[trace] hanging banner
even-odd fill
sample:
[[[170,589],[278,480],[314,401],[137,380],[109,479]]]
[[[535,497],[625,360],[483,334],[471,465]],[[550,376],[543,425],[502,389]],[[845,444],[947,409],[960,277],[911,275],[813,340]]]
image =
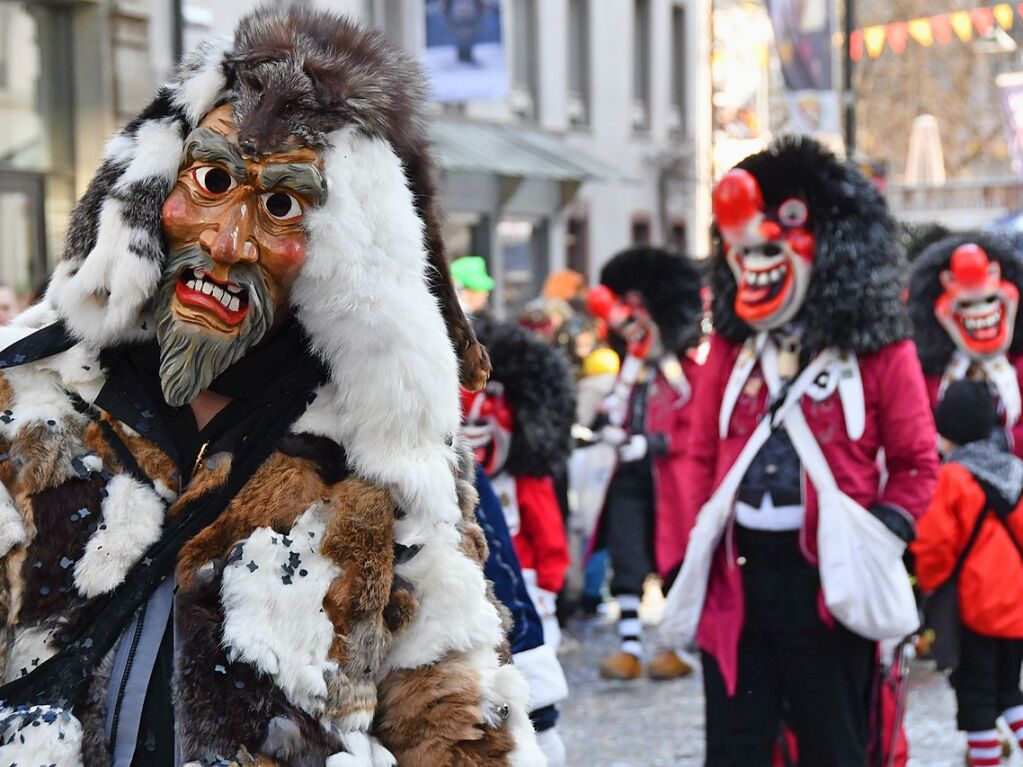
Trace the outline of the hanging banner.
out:
[[[792,131],[804,133],[841,133],[839,98],[834,86],[832,38],[834,26],[832,4],[829,0],[768,0],[767,5],[772,24],[786,88]]]
[[[426,21],[426,45],[421,58],[431,89],[432,99],[442,102],[460,102],[505,99],[509,87],[505,53],[502,36],[499,0],[427,0],[425,5]]]
[[[1023,72],[1007,73],[999,75],[996,80],[1002,99],[1007,131],[1007,138],[1010,149],[1013,170],[1019,175],[1023,177]]]

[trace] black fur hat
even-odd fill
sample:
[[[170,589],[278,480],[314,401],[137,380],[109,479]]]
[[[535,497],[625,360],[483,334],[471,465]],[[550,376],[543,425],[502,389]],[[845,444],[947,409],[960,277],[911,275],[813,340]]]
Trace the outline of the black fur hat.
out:
[[[973,243],[981,247],[991,260],[997,261],[1001,265],[1002,278],[1014,284],[1023,292],[1023,257],[1015,250],[1011,241],[1002,235],[979,231],[949,237],[929,246],[912,265],[909,280],[909,311],[913,324],[915,341],[924,372],[936,376],[944,371],[956,347],[953,341],[934,315],[934,304],[944,291],[940,278],[941,272],[949,268],[952,254],[956,248],[965,243]],[[1010,353],[1023,352],[1023,312],[1017,312]]]
[[[572,378],[566,360],[560,352],[515,325],[478,318],[475,324],[477,336],[489,352],[493,367],[492,380],[502,384],[513,413],[513,431],[507,469],[513,475],[545,476],[556,472],[557,467],[565,465],[572,447],[571,428],[575,414],[575,402]]]
[[[816,240],[814,266],[805,300],[799,316],[804,328],[804,350],[811,353],[830,347],[863,355],[910,336],[910,322],[901,299],[903,266],[896,244],[894,224],[882,195],[856,168],[840,160],[813,138],[789,136],[773,142],[770,147],[743,160],[736,166],[751,173],[758,181],[767,207],[774,207],[789,197],[801,197],[809,208],[809,227]],[[737,285],[725,259],[720,236],[716,236],[714,265],[712,275],[714,325],[717,332],[729,340],[743,342],[753,331],[733,313]]]
[[[655,247],[637,246],[620,252],[604,265],[599,281],[619,295],[632,291],[638,291],[658,328],[664,347],[680,355],[696,344],[700,337],[700,320],[702,313],[702,301],[700,296],[701,278],[698,270],[689,259]]]

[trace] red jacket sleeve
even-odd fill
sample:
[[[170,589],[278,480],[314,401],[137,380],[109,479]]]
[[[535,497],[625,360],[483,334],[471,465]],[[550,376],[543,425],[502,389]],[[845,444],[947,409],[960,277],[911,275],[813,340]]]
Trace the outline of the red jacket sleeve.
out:
[[[915,348],[911,341],[904,341],[892,345],[879,352],[875,361],[880,367],[878,378],[879,398],[878,416],[888,478],[879,502],[906,512],[914,518],[920,518],[928,508],[937,477],[939,465],[936,448],[936,434],[926,386]]]
[[[910,546],[915,557],[917,578],[920,586],[924,591],[932,591],[946,581],[951,574],[959,553],[967,542],[962,539],[960,516],[964,513],[962,487],[964,469],[953,464],[947,464],[941,468],[935,492],[928,511],[918,524],[917,538]]]
[[[557,593],[562,589],[570,562],[566,535],[564,525],[552,480],[548,477],[519,476],[515,479],[521,522],[521,530],[515,541],[517,550],[523,545],[529,548],[531,556],[519,556],[525,562],[531,562],[537,573],[537,583],[541,589]]]
[[[711,338],[711,344],[708,357],[694,383],[692,401],[688,408],[690,415],[686,449],[683,461],[683,475],[687,480],[683,494],[683,501],[688,519],[695,519],[698,512],[710,497],[714,489],[719,445],[718,422],[724,387],[731,370],[735,355],[735,347],[715,334]]]

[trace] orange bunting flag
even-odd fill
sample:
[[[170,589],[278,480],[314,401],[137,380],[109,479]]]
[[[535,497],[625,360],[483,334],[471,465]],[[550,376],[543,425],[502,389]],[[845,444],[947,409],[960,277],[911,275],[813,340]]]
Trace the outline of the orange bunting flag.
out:
[[[973,36],[973,23],[971,19],[971,15],[969,11],[959,11],[949,15],[949,20],[952,27],[956,34],[962,41],[967,42],[971,40]]]
[[[876,25],[863,29],[865,46],[868,54],[871,58],[875,58],[881,54],[885,46],[886,38],[886,29],[885,25]]]
[[[901,55],[905,52],[908,40],[908,26],[906,21],[890,23],[887,28],[887,41],[893,52],[897,55]]]
[[[936,40],[942,44],[948,44],[952,38],[952,29],[950,20],[947,15],[929,17],[929,21]]]
[[[1014,15],[1012,7],[1009,3],[999,3],[993,7],[993,14],[996,21],[1003,30],[1010,30],[1014,21]]]
[[[863,55],[864,46],[863,31],[858,29],[852,32],[849,39],[850,45],[849,55],[852,61],[856,62],[860,61]]]
[[[986,6],[976,8],[970,11],[970,15],[977,32],[982,36],[986,36],[991,30],[994,24],[994,16],[991,8]]]
[[[1020,16],[1023,17],[1023,2],[1022,2],[1017,6],[1017,10]]]
[[[919,18],[908,21],[908,34],[912,37],[915,42],[924,47],[930,47],[934,42],[934,33],[930,21],[925,18]]]

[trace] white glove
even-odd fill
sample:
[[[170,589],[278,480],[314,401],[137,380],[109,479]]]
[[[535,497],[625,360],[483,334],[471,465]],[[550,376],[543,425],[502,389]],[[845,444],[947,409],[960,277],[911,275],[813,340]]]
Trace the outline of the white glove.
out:
[[[622,427],[613,425],[606,425],[600,431],[600,437],[603,442],[616,447],[622,445],[628,438],[628,434]]]
[[[566,750],[563,742],[554,726],[537,734],[537,742],[541,751],[547,759],[548,767],[564,767],[566,763]]]
[[[619,459],[625,463],[638,461],[642,459],[646,456],[648,449],[648,439],[642,434],[631,435],[629,439],[618,447],[618,451]]]

